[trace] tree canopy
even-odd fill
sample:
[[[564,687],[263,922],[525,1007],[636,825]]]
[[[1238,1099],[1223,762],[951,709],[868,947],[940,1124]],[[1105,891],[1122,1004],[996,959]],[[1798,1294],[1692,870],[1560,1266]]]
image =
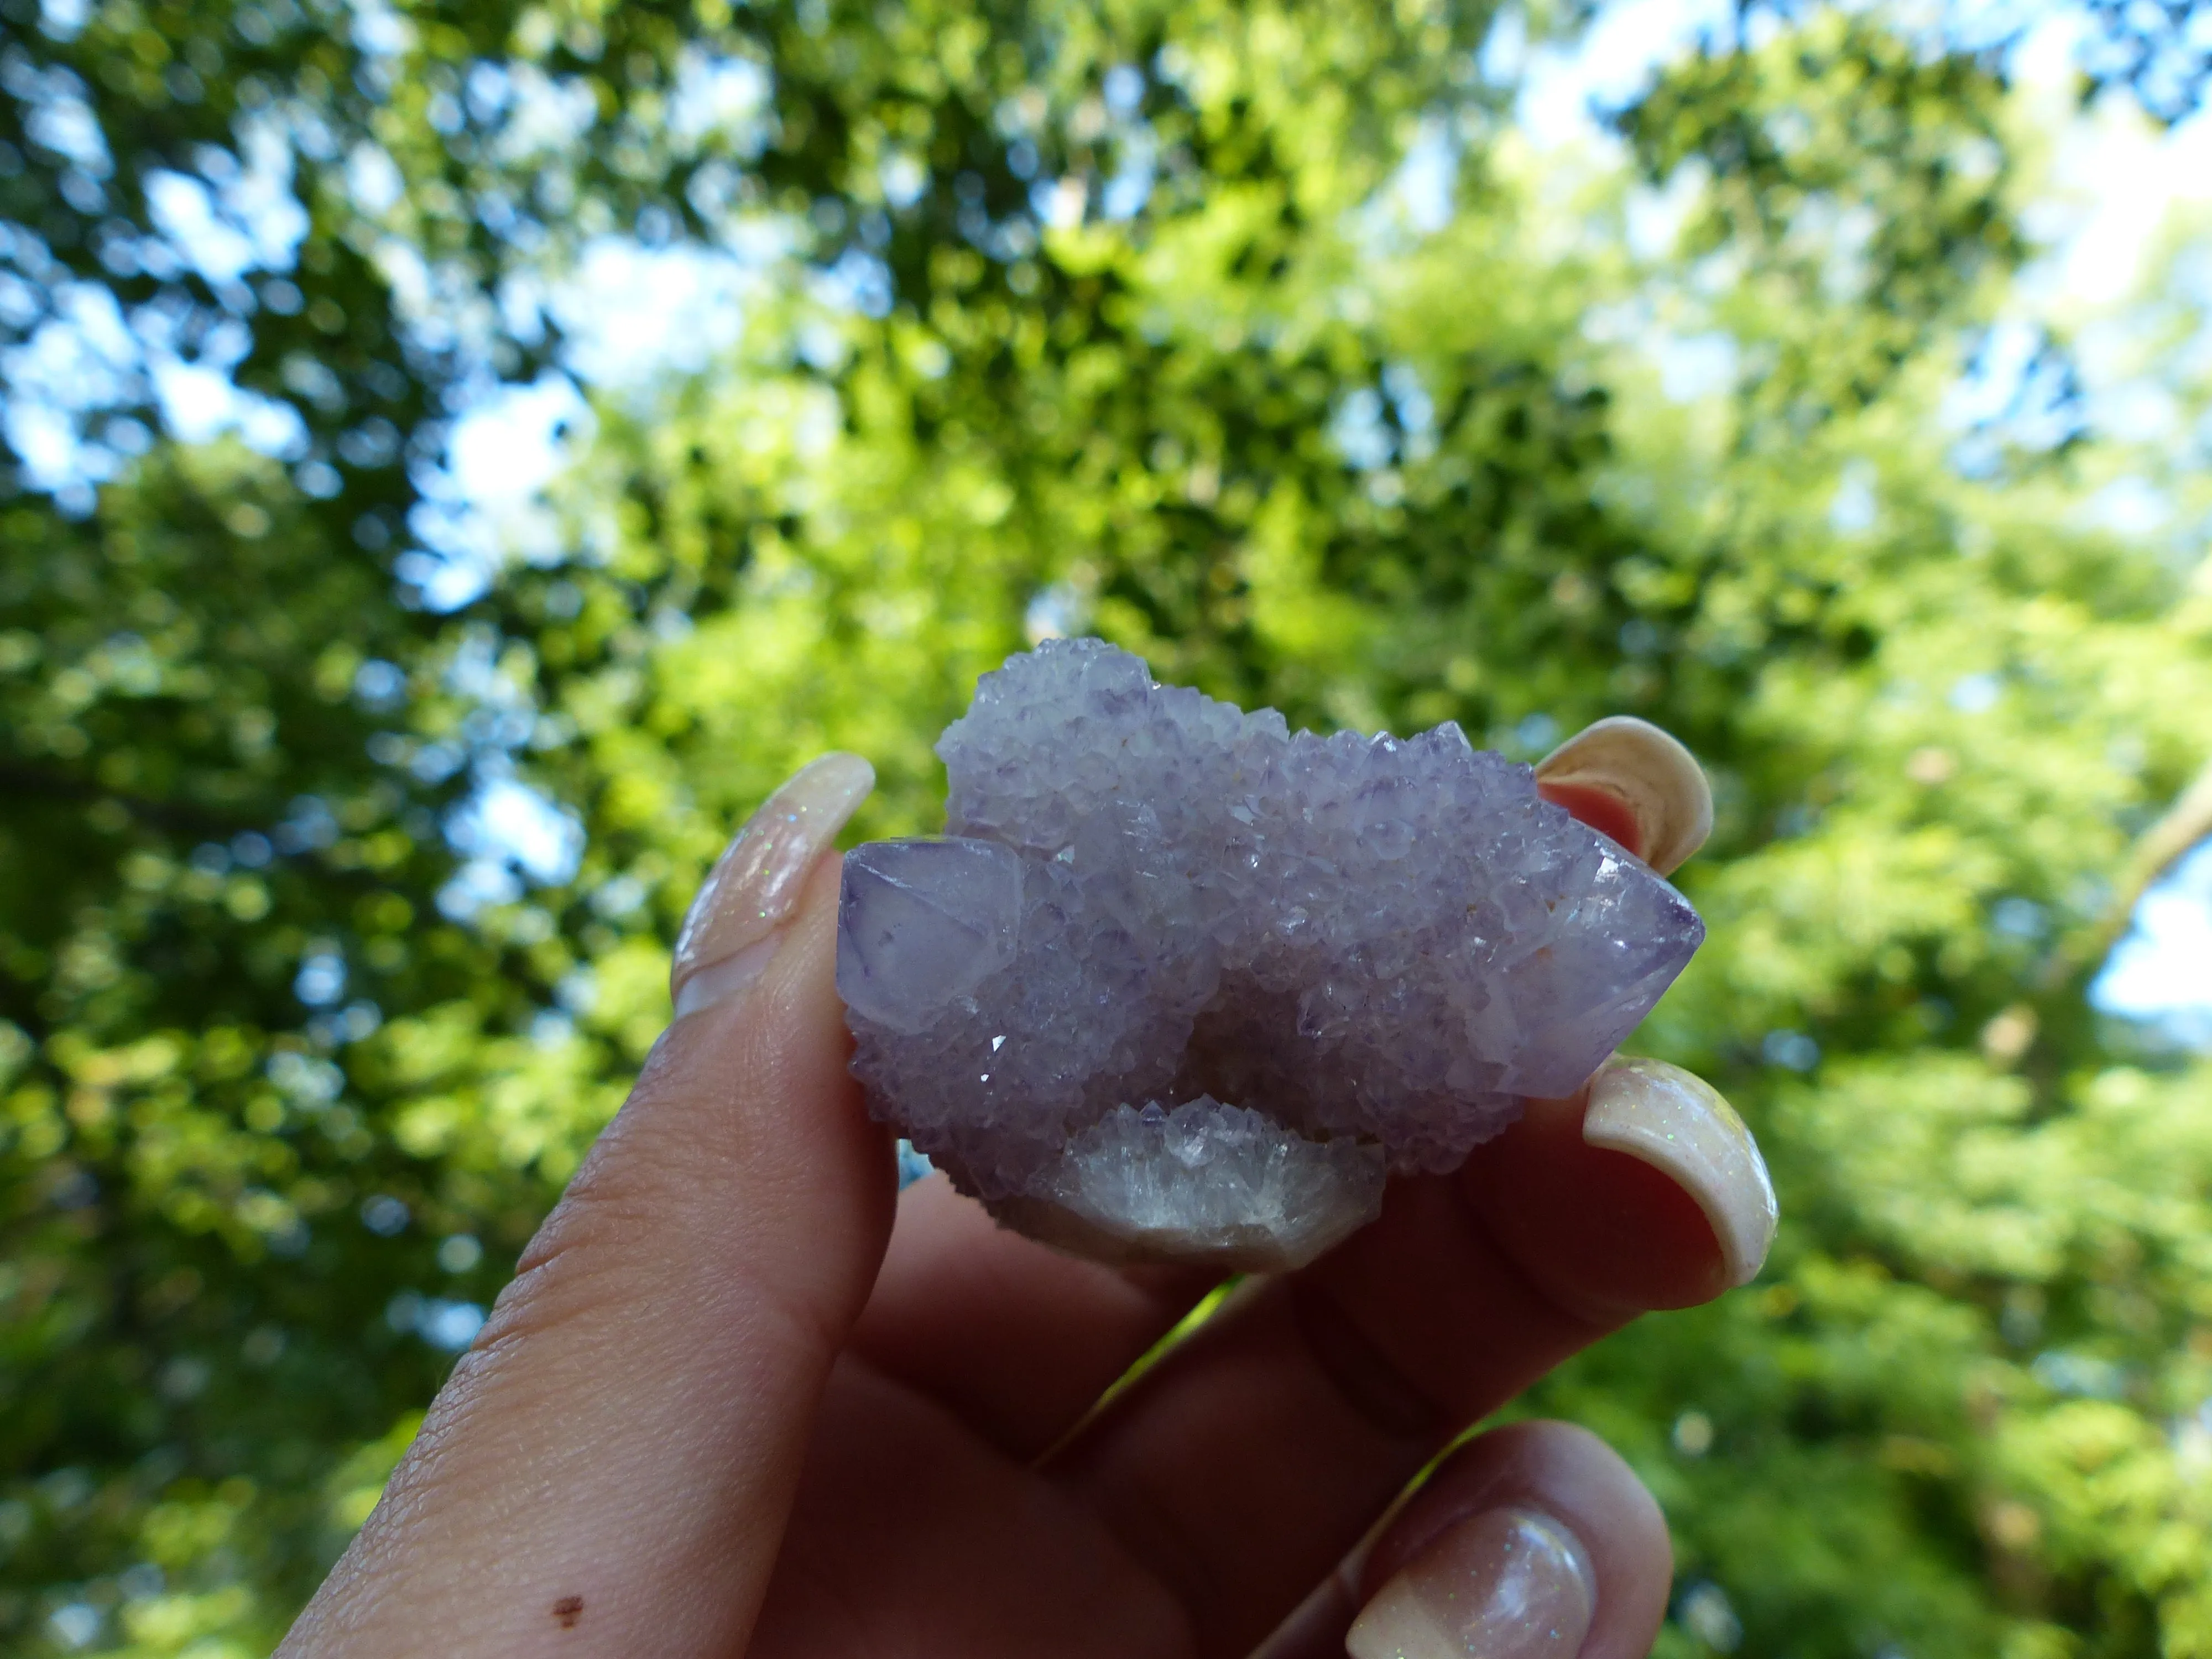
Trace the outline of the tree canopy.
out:
[[[932,828],[942,782],[928,745],[986,669],[1046,632],[1097,632],[1177,679],[1312,726],[1413,730],[1447,719],[1520,759],[1602,713],[1641,714],[1688,741],[1715,780],[1716,836],[1680,877],[1711,940],[1636,1041],[1712,1079],[1756,1127],[1782,1193],[1784,1231],[1760,1281],[1708,1310],[1643,1321],[1516,1407],[1589,1423],[1625,1451],[1666,1505],[1681,1569],[1664,1653],[2212,1655],[2212,1066],[2096,1013],[2086,993],[2145,870],[2137,848],[2212,754],[2212,588],[2200,463],[2212,377],[2193,224],[2124,313],[2040,319],[2033,384],[2059,388],[2040,420],[1960,421],[1952,394],[2023,314],[2052,130],[2080,94],[2179,114],[2202,77],[2186,8],[2105,9],[2081,88],[2014,84],[2004,45],[1902,9],[1754,9],[1610,115],[1611,149],[1540,151],[1516,128],[1505,38],[1565,38],[1581,16],[1431,0],[1367,8],[1291,0],[764,0],[611,6],[0,2],[0,304],[14,450],[0,520],[0,1648],[212,1658],[265,1651],[368,1510],[437,1383],[666,1018],[667,941],[733,823],[801,760],[835,744],[877,763],[863,836]],[[441,537],[445,446],[471,402],[565,361],[558,293],[606,237],[709,252],[747,273],[736,343],[703,368],[602,395],[544,503],[552,532],[472,574]],[[2164,400],[2164,422],[2111,430],[2083,412],[2084,339]],[[238,431],[192,432],[179,399],[212,376],[235,384]],[[501,827],[512,807],[565,846],[534,860]],[[2150,528],[2106,510],[2118,489],[2164,503]]]

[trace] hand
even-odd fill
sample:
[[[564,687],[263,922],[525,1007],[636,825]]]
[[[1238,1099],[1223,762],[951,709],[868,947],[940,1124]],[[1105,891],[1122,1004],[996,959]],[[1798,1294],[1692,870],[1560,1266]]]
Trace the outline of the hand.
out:
[[[1395,1182],[1380,1221],[1298,1275],[1245,1284],[1212,1318],[1101,1407],[1099,1399],[1212,1288],[1182,1270],[1118,1270],[1066,1258],[1002,1231],[935,1176],[896,1196],[890,1139],[862,1109],[832,979],[838,875],[832,840],[872,781],[865,762],[832,756],[804,770],[757,814],[709,878],[677,947],[674,1021],[445,1387],[373,1516],[280,1649],[280,1656],[599,1656],[660,1659],[906,1655],[957,1659],[1235,1659],[1267,1640],[1269,1659],[1635,1659],[1664,1614],[1671,1557],[1660,1511],[1623,1462],[1590,1434],[1559,1423],[1523,1423],[1473,1439],[1379,1526],[1406,1484],[1455,1436],[1571,1354],[1642,1312],[1700,1303],[1755,1273],[1772,1231],[1772,1195],[1751,1138],[1716,1093],[1672,1066],[1614,1061],[1572,1099],[1540,1102],[1454,1176]],[[1562,750],[1546,791],[1632,848],[1679,848],[1690,808],[1650,742],[1605,725]]]

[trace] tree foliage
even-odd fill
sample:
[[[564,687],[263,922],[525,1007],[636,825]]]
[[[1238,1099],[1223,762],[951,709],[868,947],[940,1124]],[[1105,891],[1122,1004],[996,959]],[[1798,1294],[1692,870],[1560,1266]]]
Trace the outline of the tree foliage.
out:
[[[1522,757],[1597,714],[1634,711],[1680,732],[1716,777],[1716,839],[1681,877],[1713,940],[1638,1040],[1714,1078],[1757,1127],[1784,1194],[1784,1233],[1756,1287],[1620,1335],[1525,1401],[1607,1432],[1666,1502],[1684,1570],[1667,1652],[2119,1654],[2212,1652],[2212,1215],[2207,1072],[2100,1021],[2085,1001],[2131,843],[2206,759],[2212,603],[2195,547],[2104,526],[2100,491],[2171,465],[2095,434],[2051,449],[1947,427],[1944,393],[2017,289],[2041,117],[1991,56],[1937,49],[1881,13],[1811,11],[1679,63],[1618,119],[1626,166],[1531,152],[1475,56],[1492,22],[1480,5],[952,3],[336,9],[107,1],[72,19],[9,12],[0,189],[18,340],[111,302],[143,353],[226,364],[273,422],[261,444],[150,437],[158,385],[135,369],[76,423],[96,495],[14,486],[0,527],[0,1643],[155,1655],[264,1651],[369,1504],[436,1382],[665,1018],[666,940],[732,823],[796,763],[830,744],[870,755],[884,779],[861,834],[928,828],[941,785],[928,744],[984,670],[1042,630],[1091,629],[1146,653],[1159,673],[1316,724],[1412,729],[1446,719]],[[452,416],[487,385],[561,360],[554,289],[597,237],[739,249],[757,273],[740,343],[708,371],[609,397],[549,501],[562,533],[441,610],[436,467]],[[179,191],[227,212],[288,168],[297,234],[225,269],[179,250]],[[495,805],[526,784],[568,814],[578,854],[532,872],[499,841]],[[1449,160],[1448,212],[1411,205],[1408,154]],[[2208,388],[2185,362],[2166,392],[2193,412]]]

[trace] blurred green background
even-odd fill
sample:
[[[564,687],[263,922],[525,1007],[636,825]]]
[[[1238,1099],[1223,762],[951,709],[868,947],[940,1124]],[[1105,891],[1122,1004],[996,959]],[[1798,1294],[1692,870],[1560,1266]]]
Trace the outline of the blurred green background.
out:
[[[1707,761],[1719,803],[1713,842],[1680,873],[1712,939],[1637,1040],[1722,1085],[1769,1152],[1785,1220],[1760,1281],[1713,1308],[1645,1321],[1571,1365],[1526,1403],[1607,1434],[1664,1501],[1680,1566],[1661,1652],[1896,1659],[2212,1654],[2212,1071],[2199,1050],[2212,994],[2212,862],[2173,866],[2211,825],[2212,572],[2212,202],[2155,182],[2212,178],[2203,92],[2212,13],[2191,4],[1510,7],[1462,0],[694,0],[690,5],[285,0],[0,0],[0,1651],[222,1656],[264,1653],[368,1509],[429,1397],[665,1018],[666,944],[700,875],[739,817],[799,762],[834,744],[872,757],[884,781],[858,834],[929,828],[942,782],[928,744],[986,668],[1047,633],[1093,631],[1146,654],[1158,674],[1320,726],[1463,726],[1521,759],[1606,712],[1659,720]],[[2166,933],[2114,945],[2156,878]]]

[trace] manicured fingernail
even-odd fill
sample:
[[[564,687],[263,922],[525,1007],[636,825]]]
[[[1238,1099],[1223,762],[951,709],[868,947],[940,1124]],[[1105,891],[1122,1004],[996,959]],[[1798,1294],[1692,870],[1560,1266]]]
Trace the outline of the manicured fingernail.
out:
[[[1662,876],[1670,873],[1693,854],[1711,833],[1713,814],[1711,787],[1699,764],[1683,744],[1657,726],[1631,715],[1600,720],[1560,745],[1534,768],[1540,793],[1627,846]]]
[[[1709,1085],[1682,1068],[1650,1059],[1614,1057],[1593,1079],[1582,1132],[1586,1144],[1627,1153],[1668,1175],[1695,1200],[1718,1237],[1731,1283],[1743,1285],[1757,1274],[1772,1241],[1778,1219],[1777,1200],[1766,1168],[1750,1131],[1724,1098]]]
[[[875,775],[867,762],[852,754],[831,753],[812,762],[781,787],[744,825],[708,875],[680,930],[672,965],[672,995],[678,1018],[726,999],[757,979],[768,965],[808,872],[872,788]]]
[[[1425,1547],[1364,1608],[1346,1638],[1349,1659],[1574,1659],[1589,1630],[1595,1609],[1596,1582],[1587,1553],[1571,1532],[1552,1517],[1522,1507],[1488,1510],[1457,1524]]]

